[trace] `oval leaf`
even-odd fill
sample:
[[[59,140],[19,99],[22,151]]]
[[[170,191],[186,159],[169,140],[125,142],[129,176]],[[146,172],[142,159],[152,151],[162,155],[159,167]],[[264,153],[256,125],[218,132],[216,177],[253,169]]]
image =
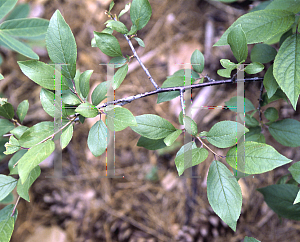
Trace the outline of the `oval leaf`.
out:
[[[94,35],[95,37],[96,43],[99,49],[105,54],[112,57],[122,56],[122,54],[120,46],[118,41],[113,35],[105,33],[101,33],[94,31]]]
[[[152,12],[151,6],[148,0],[133,0],[131,4],[130,11],[130,17],[133,24],[136,25],[137,29],[138,30],[142,29],[148,22],[150,19]]]
[[[127,28],[122,22],[113,20],[108,20],[106,23],[106,27],[109,28],[110,28],[122,34],[126,34],[128,33],[128,29]]]
[[[91,104],[86,102],[87,103],[83,103],[78,106],[75,110],[75,112],[76,112],[87,118],[92,118],[97,116],[98,115],[98,111],[96,107],[95,106]]]
[[[201,73],[202,73],[202,72],[204,68],[204,57],[202,53],[198,50],[196,49],[193,53],[191,57],[191,61],[192,67],[196,72]]]
[[[68,145],[72,138],[73,134],[73,126],[72,124],[70,125],[65,129],[63,131],[60,138],[60,144],[62,149],[63,149]]]
[[[18,181],[14,178],[10,176],[5,176],[7,175],[0,174],[0,191],[1,189],[0,197],[0,201],[2,200],[9,195],[16,186],[17,182]]]
[[[238,25],[231,29],[230,33],[228,34],[227,39],[228,44],[229,44],[234,56],[237,60],[239,63],[246,60],[247,56],[248,56],[248,52],[246,36],[241,26],[241,24],[238,24]]]
[[[14,226],[17,215],[17,210],[15,211],[14,216],[11,216],[12,213],[14,208],[14,204],[10,204],[2,209],[0,212],[0,241],[3,242],[8,242],[12,239],[11,238],[14,228]],[[1,11],[1,7],[0,9]]]
[[[127,64],[123,66],[118,69],[114,76],[114,80],[112,86],[114,90],[118,88],[121,84],[125,78],[127,74],[128,70],[128,64]]]
[[[166,147],[166,145],[164,141],[164,139],[155,140],[153,139],[149,139],[145,137],[141,136],[137,143],[137,146],[147,148],[145,149],[152,150],[156,150],[161,149],[165,147]]]
[[[80,91],[83,97],[86,98],[87,98],[88,94],[89,94],[90,86],[90,78],[93,72],[93,70],[88,70],[84,72],[80,75],[79,82]]]
[[[28,100],[25,100],[23,101],[18,105],[17,110],[17,114],[21,123],[22,123],[27,113],[29,108],[29,104]]]
[[[251,74],[256,74],[260,72],[264,69],[264,65],[258,62],[254,62],[246,66],[244,70],[245,70],[246,73]]]
[[[29,189],[36,179],[40,176],[41,172],[41,170],[39,166],[36,166],[30,173],[27,178],[23,185],[21,182],[21,179],[18,180],[17,188],[17,192],[19,195],[21,197],[27,201],[30,202],[29,195],[28,190],[29,192]]]
[[[10,120],[4,119],[0,119],[0,136],[1,136],[7,133],[15,128],[14,124],[9,121]]]
[[[267,92],[268,98],[271,98],[275,93],[278,88],[278,84],[275,79],[273,75],[273,63],[268,69],[265,74],[263,82],[265,88]]]
[[[117,106],[112,109],[106,112],[106,124],[108,128],[112,131],[120,131],[128,127],[129,126],[136,126],[137,124],[135,117],[133,115],[128,109],[121,107],[120,107]]]
[[[107,92],[108,87],[107,86],[109,83],[106,81],[101,83],[93,90],[91,98],[92,98],[92,101],[93,105],[97,105],[106,98]]]
[[[104,153],[107,147],[108,141],[108,132],[107,128],[102,120],[98,121],[97,121],[92,127],[89,132],[88,137],[87,143],[89,148],[93,155],[97,157]]]
[[[174,142],[179,136],[182,132],[182,131],[183,130],[179,129],[170,134],[165,138],[164,137],[164,142],[167,146],[171,146]]]
[[[266,44],[257,44],[252,48],[250,57],[252,62],[269,63],[267,62],[273,61],[277,53],[276,49]]]

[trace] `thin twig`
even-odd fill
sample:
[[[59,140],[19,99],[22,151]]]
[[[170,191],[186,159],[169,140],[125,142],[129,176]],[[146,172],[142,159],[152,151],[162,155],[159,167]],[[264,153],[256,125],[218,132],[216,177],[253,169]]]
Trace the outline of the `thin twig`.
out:
[[[17,200],[12,212],[11,216],[14,216],[15,211],[20,199],[20,196],[18,196]]]
[[[202,141],[200,137],[197,137],[197,138],[201,143],[203,145],[216,156],[217,156],[221,158],[226,158],[226,156],[222,156],[218,154],[211,149]]]
[[[184,92],[184,91],[182,88],[180,91],[180,99],[181,105],[183,116],[184,118],[185,114],[184,99],[184,94],[183,96]]]

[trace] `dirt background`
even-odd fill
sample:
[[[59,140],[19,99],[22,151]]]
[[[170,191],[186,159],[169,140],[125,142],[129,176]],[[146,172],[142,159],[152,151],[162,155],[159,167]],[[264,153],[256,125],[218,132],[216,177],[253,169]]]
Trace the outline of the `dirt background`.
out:
[[[150,151],[136,146],[139,137],[129,128],[116,134],[116,150],[115,175],[126,177],[112,179],[100,178],[105,175],[105,154],[96,158],[89,152],[86,141],[89,129],[96,120],[91,120],[75,126],[72,141],[62,154],[64,178],[60,179],[46,176],[53,176],[52,163],[56,154],[50,156],[42,166],[42,173],[30,190],[31,203],[21,200],[18,206],[19,214],[11,241],[75,242],[110,241],[177,241],[214,242],[221,241],[240,242],[246,236],[252,236],[261,241],[300,241],[299,233],[300,223],[280,218],[263,202],[263,196],[254,189],[273,184],[283,175],[287,173],[288,165],[264,174],[244,178],[239,181],[243,194],[243,207],[235,233],[215,215],[208,203],[206,192],[206,177],[213,155],[194,169],[194,174],[201,177],[197,179],[178,177],[174,161],[178,146],[164,151]],[[242,1],[228,5],[217,2],[196,0],[149,0],[153,13],[148,25],[137,33],[144,40],[146,47],[142,48],[134,43],[137,51],[156,82],[161,85],[167,76],[182,68],[184,63],[189,63],[191,54],[196,48],[204,53],[206,60],[203,75],[220,80],[215,71],[220,68],[219,59],[224,58],[234,59],[228,47],[212,47],[225,30],[241,15],[260,1]],[[94,70],[91,80],[91,89],[106,79],[106,67],[98,64],[108,63],[109,59],[97,48],[92,48],[90,44],[93,37],[93,31],[102,31],[107,17],[104,13],[109,4],[109,0],[35,0],[19,2],[29,2],[31,6],[31,16],[49,19],[56,9],[60,10],[66,21],[70,26],[77,42],[78,56],[77,68],[82,72],[86,70]],[[6,79],[0,81],[0,91],[16,107],[23,99],[28,99],[30,104],[28,115],[23,124],[29,126],[51,119],[43,110],[39,100],[40,87],[23,75],[15,61],[22,59],[18,54],[0,48],[5,60],[0,69]],[[132,102],[125,106],[135,115],[150,113],[157,114],[172,122],[176,128],[180,127],[177,117],[180,111],[179,100],[156,105],[156,95]],[[221,106],[232,97],[236,95],[236,85],[221,85],[193,91],[193,101],[200,106]],[[120,88],[116,92],[116,99],[152,90],[153,87],[141,68],[133,61],[130,65],[129,74]],[[209,110],[199,109],[194,116],[200,131],[207,131],[219,120],[235,120],[235,114],[228,110],[219,109]],[[287,148],[279,145],[266,131],[265,135],[268,144],[272,144],[282,154],[295,161],[300,160],[299,148]],[[263,108],[273,106],[279,109],[280,119],[289,117],[299,120],[299,108],[295,113],[290,104],[280,100]],[[259,91],[260,83],[246,83],[245,88],[245,96],[258,106]],[[123,54],[131,55],[131,51],[122,35],[117,34]],[[43,47],[34,47],[41,61],[49,61],[47,53]],[[117,0],[113,12],[118,14],[128,1]],[[129,13],[120,18],[129,29],[130,25]],[[213,149],[219,154],[225,154],[228,149],[220,150]],[[183,145],[183,137],[178,139]],[[8,174],[7,169],[1,173]]]

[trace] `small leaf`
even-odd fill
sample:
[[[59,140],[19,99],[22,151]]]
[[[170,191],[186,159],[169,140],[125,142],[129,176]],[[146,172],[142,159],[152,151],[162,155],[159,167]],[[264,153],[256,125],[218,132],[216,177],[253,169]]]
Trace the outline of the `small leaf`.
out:
[[[170,134],[166,137],[164,138],[164,142],[167,146],[171,146],[179,136],[182,132],[182,130],[181,129],[177,129],[177,130]]]
[[[300,183],[300,163],[299,161],[291,165],[288,169],[290,173],[291,173],[293,178],[299,183]]]
[[[233,70],[237,68],[238,64],[236,64],[227,59],[221,59],[220,62],[223,67],[227,69]]]
[[[217,74],[223,77],[230,78],[231,76],[232,69],[219,69],[218,71],[217,69]]]
[[[197,49],[193,52],[193,53],[191,57],[191,63],[194,70],[199,73],[202,73],[204,68],[204,57],[202,53]]]
[[[246,113],[244,117],[245,121],[245,125],[249,127],[255,127],[259,126],[259,123],[257,119],[253,117],[250,116],[252,115],[247,114]],[[243,114],[239,114],[242,116],[243,116]]]
[[[175,127],[168,121],[161,117],[156,115],[150,114],[146,114],[144,115],[136,116],[136,121],[138,125],[139,126],[131,126],[131,129],[135,132],[147,138],[152,139],[159,139],[164,138],[175,131],[176,131]]]
[[[269,129],[270,134],[280,143],[285,146],[292,147],[296,147],[300,146],[300,122],[296,120],[292,119],[284,119],[270,124]]]
[[[23,134],[28,128],[29,127],[23,126],[17,126],[17,127],[10,131],[10,133],[14,135],[17,139],[21,139],[20,138]]]
[[[30,202],[29,195],[28,190],[29,192],[29,189],[36,179],[40,176],[41,172],[41,170],[39,166],[36,166],[30,173],[27,178],[23,185],[21,182],[21,179],[19,179],[17,186],[17,191],[18,195],[27,201]]]
[[[265,138],[264,136],[261,132],[261,127],[257,126],[259,127],[249,128],[249,133],[248,131],[245,135],[245,141],[253,141],[259,143],[267,143],[265,142]]]
[[[231,50],[232,50],[233,54],[239,63],[244,61],[247,59],[248,53],[247,42],[245,34],[241,26],[241,24],[238,24],[231,30],[227,37],[227,41],[230,46]]]
[[[88,137],[87,143],[89,148],[93,155],[97,157],[104,153],[107,147],[109,137],[107,128],[102,120],[98,121],[92,126],[92,127],[89,132]]]
[[[138,30],[136,25],[134,23],[131,27],[130,31],[127,33],[128,36],[133,35],[135,35],[137,31]]]
[[[131,4],[130,11],[130,16],[132,23],[136,25],[138,30],[142,29],[148,22],[150,19],[152,12],[151,6],[148,0],[133,0]]]
[[[262,242],[252,237],[248,237],[246,236],[244,240],[244,242]],[[264,2],[263,1],[263,3],[264,3]]]
[[[178,120],[181,125],[183,125],[183,112],[181,111],[178,117]]]
[[[263,82],[265,88],[267,92],[268,98],[271,98],[275,93],[278,88],[278,84],[275,79],[273,75],[273,63],[268,69],[265,74]]]
[[[61,97],[64,104],[73,105],[77,105],[81,103],[81,100],[73,93],[69,90],[64,90],[66,91],[62,91],[62,95]]]
[[[128,29],[127,28],[122,22],[113,20],[110,20],[106,21],[106,27],[109,28],[110,28],[122,34],[126,34],[128,33]]]
[[[142,39],[138,38],[139,37],[134,37],[134,38],[138,43],[141,47],[145,47],[145,45]]]
[[[128,13],[129,8],[130,10],[131,3],[127,3],[125,6],[125,7],[120,13],[118,16],[118,18],[119,18],[125,14],[127,11]]]
[[[261,44],[257,44],[252,48],[250,57],[252,62],[256,62],[265,63],[271,62],[275,57],[277,53],[276,49],[267,44],[263,44],[259,43]]]
[[[17,181],[16,179],[10,176],[5,176],[7,175],[0,174],[0,188],[1,192],[0,196],[0,200],[2,200],[11,193],[14,188],[16,187]]]
[[[111,1],[108,12],[112,12],[111,11],[115,4],[114,1]]]
[[[108,88],[107,85],[110,84],[106,81],[101,83],[93,90],[92,95],[92,97],[91,95],[93,105],[97,105],[106,98]]]
[[[241,96],[235,96],[230,99],[230,100],[225,102],[225,105],[232,111],[236,111],[238,102],[241,106],[245,107],[244,108],[243,112],[247,112],[255,110],[255,108],[251,101],[248,99]]]
[[[264,65],[258,62],[254,62],[250,64],[245,67],[245,72],[248,74],[256,74],[260,72],[264,69]]]
[[[145,137],[141,136],[139,140],[138,141],[137,146],[147,148],[145,149],[152,150],[156,150],[161,149],[165,147],[166,147],[166,145],[164,141],[164,139],[155,140],[153,139],[149,139]]]
[[[0,136],[1,136],[7,133],[13,129],[14,129],[15,126],[13,126],[15,125],[8,120],[6,119],[0,119]]]
[[[113,35],[105,33],[101,33],[94,31],[94,35],[95,37],[96,43],[99,49],[105,54],[112,57],[122,56],[122,54],[120,46],[118,41]]]
[[[60,144],[62,149],[63,149],[68,145],[72,138],[73,134],[73,125],[71,124],[66,128],[64,129],[61,135],[60,140]]]
[[[17,114],[21,123],[22,123],[27,113],[29,108],[29,104],[28,100],[25,100],[21,102],[18,106],[17,110]]]
[[[112,109],[106,112],[106,124],[108,128],[112,131],[120,131],[128,127],[129,126],[137,126],[137,123],[135,118],[131,112],[127,109],[119,106],[120,107],[116,106]]]
[[[118,68],[123,66],[127,61],[128,60],[124,57],[122,56],[119,56],[112,58],[109,63],[110,64],[114,64],[114,68]]]
[[[13,175],[18,174],[18,166],[14,166],[18,161],[27,151],[26,149],[21,149],[23,150],[20,150],[14,154],[10,160],[9,159],[8,167],[10,171],[10,175]]]
[[[198,132],[197,125],[195,121],[189,117],[185,115],[183,118],[184,127],[188,133],[192,135],[196,135]]]
[[[214,160],[211,164],[209,170],[207,178],[207,196],[209,203],[214,211],[232,230],[236,231],[236,227],[237,221],[241,213],[242,203],[242,194],[241,189],[236,179],[233,179],[233,175],[224,164],[218,161]]]
[[[244,135],[244,133],[250,131],[241,124],[237,122],[229,121],[222,121],[215,124],[206,135],[206,138],[210,143],[219,148],[227,148],[232,146],[236,144],[239,139]]]
[[[87,118],[92,118],[97,116],[98,115],[98,111],[96,107],[95,106],[91,104],[86,102],[87,103],[83,103],[78,106],[75,110],[75,112],[76,112]]]
[[[2,103],[4,104],[0,104],[0,116],[2,116],[8,119],[12,119],[14,116],[14,111],[13,107],[10,103],[6,102]]]
[[[55,145],[53,141],[49,140],[45,142],[32,147],[20,158],[18,165],[18,171],[22,184],[24,184],[28,177],[31,171],[50,155],[54,151],[55,147]]]
[[[90,87],[89,81],[90,83],[90,78],[93,72],[93,70],[88,70],[84,72],[80,75],[79,81],[79,85],[81,93],[84,98],[88,98],[87,97],[89,93]]]
[[[276,121],[279,117],[277,109],[273,107],[271,107],[267,108],[264,112],[264,114],[266,118],[267,119],[272,122]]]
[[[125,65],[118,69],[114,76],[114,80],[112,86],[115,91],[121,84],[125,78],[127,74],[128,70],[128,64]]]
[[[3,153],[7,155],[12,154],[16,152],[20,149],[20,146],[18,140],[13,136],[12,135],[9,139],[9,143],[8,141],[5,145],[6,151],[4,152]]]
[[[241,172],[249,174],[260,174],[265,172],[270,171],[278,167],[286,164],[291,162],[293,160],[290,160],[279,153],[271,146],[266,144],[251,142],[246,141],[237,145],[237,149],[236,147],[231,148],[228,152],[226,156],[226,162],[232,167],[236,169]],[[236,154],[245,154],[238,157]]]

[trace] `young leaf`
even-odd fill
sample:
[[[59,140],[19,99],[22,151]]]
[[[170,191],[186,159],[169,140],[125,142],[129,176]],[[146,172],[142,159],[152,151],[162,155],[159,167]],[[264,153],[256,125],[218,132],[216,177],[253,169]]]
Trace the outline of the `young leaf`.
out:
[[[8,196],[15,187],[17,183],[17,180],[14,178],[10,176],[5,176],[7,175],[0,174],[0,189],[1,191],[0,196],[0,200],[4,199],[7,195]]]
[[[96,107],[93,105],[87,102],[85,103],[83,103],[78,106],[75,110],[75,112],[76,112],[87,118],[92,118],[97,116],[98,115],[98,111]]]
[[[14,129],[15,126],[13,126],[15,125],[8,120],[6,119],[0,119],[0,136],[1,136],[7,133],[13,129]]]
[[[271,98],[275,93],[278,88],[278,84],[275,79],[273,75],[273,63],[268,69],[265,74],[263,82],[265,88],[267,92],[268,98]]]
[[[259,43],[261,44],[257,44],[252,48],[250,57],[252,62],[256,62],[265,63],[271,62],[275,57],[277,53],[276,49],[267,44],[263,44]]]
[[[181,125],[183,125],[183,112],[181,111],[178,117],[178,120]]]
[[[228,44],[227,39],[228,34],[230,33],[233,28],[240,24],[242,28],[245,33],[247,41],[247,44],[257,43],[264,42],[272,37],[277,34],[283,33],[291,27],[295,20],[295,15],[291,12],[283,10],[277,10],[262,10],[249,13],[242,16],[233,23],[225,32],[220,39],[214,46],[220,46]]]
[[[97,157],[104,153],[107,147],[108,141],[109,139],[108,132],[107,128],[102,120],[98,121],[92,126],[92,127],[89,132],[88,137],[87,143],[89,148],[93,155]]]
[[[10,103],[6,102],[2,102],[1,104],[0,102],[0,116],[4,117],[8,119],[12,119],[14,115],[14,111],[13,107]]]
[[[108,12],[110,12],[114,6],[115,5],[114,1],[111,1]]]
[[[131,112],[127,109],[119,106],[120,107],[116,106],[114,108],[106,112],[106,124],[108,128],[112,131],[120,131],[128,127],[129,126],[137,126],[137,123],[135,118]]]
[[[245,125],[249,127],[255,127],[259,126],[259,123],[257,119],[253,117],[250,116],[252,115],[246,114],[245,115]],[[242,116],[243,116],[243,114],[239,114]]]
[[[236,111],[237,107],[237,103],[243,104],[241,105],[244,106],[244,112],[247,112],[255,110],[255,108],[251,101],[248,99],[241,96],[235,96],[230,99],[230,100],[225,102],[225,105],[233,111]]]
[[[209,203],[214,211],[232,230],[236,231],[236,227],[237,221],[241,213],[242,203],[242,194],[241,189],[236,179],[233,179],[233,175],[224,164],[218,161],[214,160],[211,164],[209,170],[207,178],[207,195]]]
[[[292,106],[296,111],[296,108],[300,92],[300,69],[299,65],[300,61],[300,39],[298,35],[294,34],[286,39],[281,46],[275,58],[273,74],[278,84],[282,90],[287,96],[291,102]]]
[[[14,204],[10,204],[3,208],[0,212],[0,241],[3,242],[9,242],[11,238],[14,228],[15,221],[17,217],[17,210],[15,210],[14,216],[11,216],[12,213],[14,208]],[[1,11],[1,7],[0,9]]]
[[[0,4],[0,19],[1,19],[13,9],[17,2],[17,0],[2,0]]]
[[[138,38],[139,37],[134,37],[134,38],[138,43],[141,47],[145,47],[145,45],[142,39]]]
[[[106,86],[109,84],[106,80],[105,82],[100,83],[93,91],[91,96],[93,105],[97,105],[106,98],[107,92],[108,87]]]
[[[223,77],[230,78],[231,76],[232,69],[219,69],[218,71],[217,69],[217,74]]]
[[[40,142],[46,138],[50,136],[54,133],[54,126],[53,122],[47,121],[43,121],[45,122],[41,122],[33,126],[26,130],[20,138],[19,141],[20,146],[25,148],[29,148],[35,145]]]
[[[14,166],[18,161],[27,151],[28,150],[23,149],[21,150],[20,150],[14,154],[10,160],[9,159],[8,167],[10,171],[10,175],[13,175],[18,174],[18,166]]]
[[[112,57],[122,56],[122,54],[120,46],[118,41],[113,35],[105,33],[102,33],[94,31],[94,35],[95,37],[96,43],[99,49],[105,54]]]
[[[265,201],[270,208],[276,213],[280,216],[286,218],[294,220],[300,220],[300,204],[294,204],[294,201],[299,191],[299,189],[297,186],[289,184],[275,184],[277,185],[272,185],[258,189],[257,190],[261,193],[263,194],[264,198]]]
[[[22,184],[24,184],[28,177],[31,171],[50,155],[54,150],[55,149],[55,145],[53,141],[49,140],[47,141],[39,144],[31,148],[21,157],[17,166],[18,166],[18,171]]]
[[[4,152],[3,153],[7,155],[12,154],[16,152],[20,149],[20,146],[18,140],[13,136],[12,135],[9,139],[9,143],[8,141],[5,145],[6,151]]]
[[[267,119],[272,122],[276,121],[279,117],[277,109],[273,107],[271,107],[267,108],[264,112],[264,114],[266,118]]]
[[[232,167],[236,169],[241,172],[249,174],[260,174],[265,172],[270,171],[278,167],[286,164],[291,162],[293,160],[290,160],[279,153],[271,146],[266,144],[251,142],[246,141],[237,145],[237,149],[236,147],[231,148],[228,152],[226,156],[226,162]],[[237,154],[245,154],[240,156],[237,157]]]
[[[29,195],[28,193],[29,189],[36,179],[40,176],[41,172],[41,170],[39,166],[36,166],[30,173],[27,178],[23,185],[21,182],[21,179],[18,180],[17,187],[17,191],[18,195],[27,201],[30,202]]]
[[[37,61],[33,60],[28,60],[30,61],[19,61],[18,63],[20,68],[25,75],[30,79],[39,85],[47,89],[51,90],[55,90],[55,75],[54,77],[55,70],[53,65],[48,65],[42,62]],[[61,90],[65,90],[69,88],[67,82],[64,77],[63,75],[62,77]]]
[[[195,121],[189,117],[185,115],[183,118],[184,127],[187,132],[192,135],[196,135],[198,132],[197,125]]]
[[[10,131],[10,133],[14,135],[17,139],[21,139],[20,138],[23,134],[28,128],[29,127],[23,126],[17,126],[17,127]]]
[[[246,38],[245,34],[242,27],[240,23],[233,28],[231,30],[227,37],[227,41],[230,46],[231,50],[232,50],[233,54],[239,63],[245,61],[248,55],[247,41]]]
[[[117,56],[119,57],[115,57],[110,60],[109,64],[114,64],[114,68],[118,68],[123,66],[127,61],[127,60],[126,58],[122,56]]]
[[[202,53],[197,49],[193,52],[193,53],[191,57],[191,63],[194,70],[199,73],[203,73],[202,72],[204,68],[204,57]]]
[[[62,95],[61,97],[64,104],[73,105],[77,105],[81,103],[81,100],[73,93],[69,90],[64,90],[66,91],[62,91]]]
[[[150,114],[146,114],[144,115],[136,116],[136,121],[138,125],[139,126],[131,126],[131,129],[135,132],[145,137],[150,139],[154,139],[158,140],[159,139],[164,138],[175,131],[176,131],[175,127],[168,121],[161,117],[156,115]]]
[[[122,34],[126,34],[128,33],[128,29],[127,28],[122,22],[113,20],[108,20],[106,23],[106,27],[109,28],[110,28]]]
[[[60,138],[60,144],[62,149],[63,149],[68,145],[72,138],[73,134],[73,126],[72,124],[70,125],[66,128],[63,131]]]
[[[59,10],[57,10],[53,15],[50,20],[49,25],[46,36],[46,45],[49,56],[52,61],[57,64],[65,64],[61,67],[62,69],[62,75],[68,80],[72,80],[75,76],[76,70],[77,48],[76,44],[75,39],[69,26],[65,21],[61,14]]]
[[[134,23],[131,27],[130,31],[127,33],[128,36],[133,35],[135,35],[137,31],[138,30],[136,25]]]
[[[17,110],[17,114],[21,123],[22,123],[27,113],[29,108],[29,104],[28,100],[25,100],[23,101],[18,105]]]
[[[292,119],[284,119],[270,124],[269,129],[270,134],[280,143],[285,146],[292,147],[296,147],[300,146],[300,122],[296,120]]]
[[[156,150],[161,149],[165,147],[166,147],[166,145],[164,141],[164,139],[155,140],[153,139],[149,139],[145,137],[141,136],[138,141],[137,144],[137,146],[147,148],[145,149],[152,150]]]
[[[171,146],[174,142],[179,136],[182,132],[182,130],[181,129],[177,129],[177,130],[170,134],[166,137],[165,137],[163,141],[164,141],[164,142],[167,146]]]
[[[125,6],[125,7],[120,13],[118,16],[118,18],[119,18],[125,14],[127,11],[128,13],[129,8],[130,10],[131,3],[127,3]]]
[[[128,71],[128,64],[127,64],[123,66],[118,69],[114,76],[114,80],[112,86],[115,91],[121,84],[125,78]]]
[[[130,11],[130,17],[133,24],[137,26],[137,30],[139,30],[141,29],[147,24],[150,19],[152,12],[151,6],[148,0],[133,0],[131,4]]]
[[[83,97],[86,98],[87,98],[88,94],[89,94],[90,86],[89,81],[90,83],[90,78],[93,72],[93,70],[88,70],[84,72],[80,75],[79,82],[80,91]]]
[[[236,64],[227,59],[221,59],[220,62],[223,67],[227,69],[233,70],[237,68],[238,64]]]
[[[232,146],[236,144],[239,139],[244,135],[244,133],[250,131],[241,124],[237,122],[231,121],[222,121],[215,124],[206,135],[206,138],[210,143],[219,148],[227,148]]]
[[[245,67],[245,72],[249,74],[256,74],[260,72],[264,69],[264,65],[258,62],[254,62],[250,64]]]

